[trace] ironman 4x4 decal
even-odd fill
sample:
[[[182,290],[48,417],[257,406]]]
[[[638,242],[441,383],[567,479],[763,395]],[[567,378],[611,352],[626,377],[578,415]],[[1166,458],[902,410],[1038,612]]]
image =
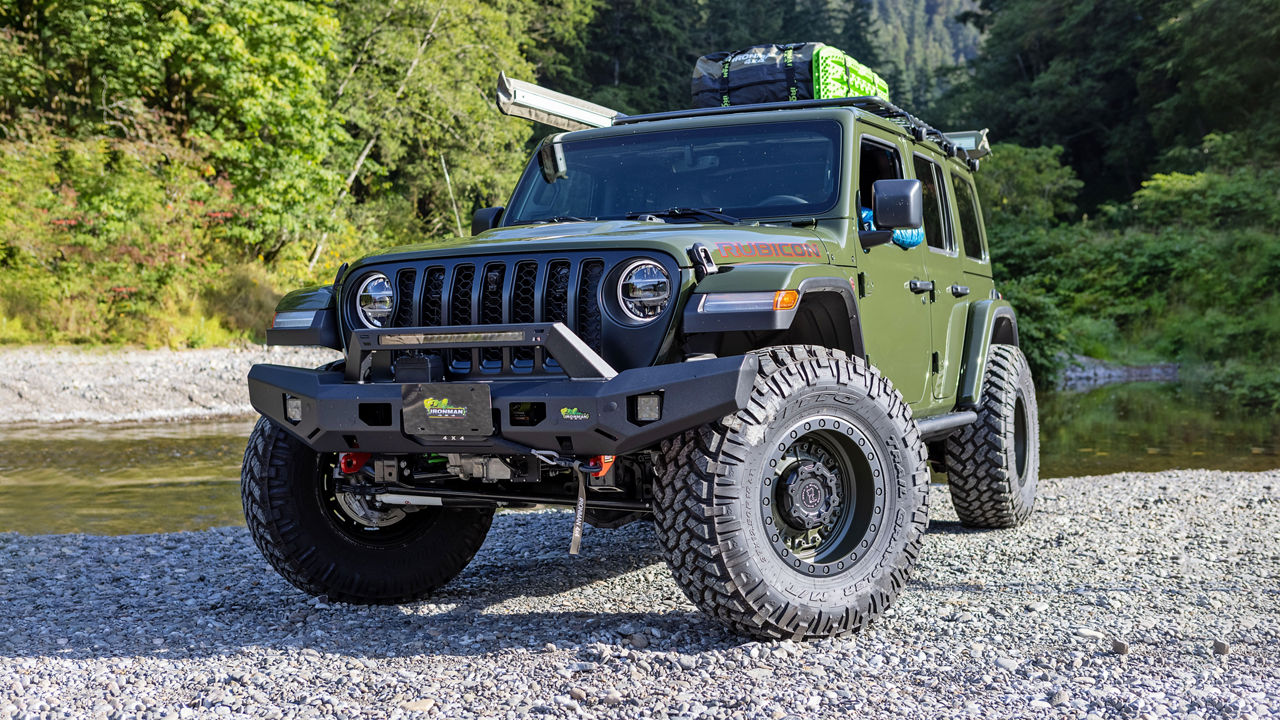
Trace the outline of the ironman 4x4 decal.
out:
[[[449,398],[434,398],[428,397],[423,400],[423,405],[429,419],[437,419],[452,418],[465,419],[467,415],[467,408],[453,405],[451,405]]]

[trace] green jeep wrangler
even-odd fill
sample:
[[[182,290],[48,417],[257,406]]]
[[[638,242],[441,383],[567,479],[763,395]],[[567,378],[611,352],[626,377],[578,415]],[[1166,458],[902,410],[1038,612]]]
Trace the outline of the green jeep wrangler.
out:
[[[315,370],[259,364],[248,374],[252,403],[261,416],[244,455],[242,494],[250,533],[269,562],[297,588],[345,602],[390,603],[420,599],[458,575],[482,545],[496,509],[559,505],[576,509],[570,551],[576,553],[584,521],[605,529],[650,518],[677,582],[695,605],[740,633],[760,638],[820,638],[856,631],[888,607],[907,582],[927,528],[930,466],[946,473],[961,522],[984,529],[1019,525],[1032,511],[1038,475],[1038,428],[1035,391],[1019,342],[1014,311],[995,289],[972,172],[978,164],[956,142],[882,99],[863,97],[739,106],[613,118],[609,126],[551,135],[529,162],[506,207],[477,211],[470,238],[399,248],[345,265],[331,285],[296,291],[283,298],[267,336],[272,344],[328,346],[345,352],[345,359]]]

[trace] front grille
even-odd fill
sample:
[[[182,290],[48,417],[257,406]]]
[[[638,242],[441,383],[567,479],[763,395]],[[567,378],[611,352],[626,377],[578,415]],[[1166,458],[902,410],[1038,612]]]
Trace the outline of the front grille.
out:
[[[470,258],[431,260],[397,268],[392,275],[398,292],[393,327],[475,326],[516,323],[562,322],[597,353],[604,354],[609,327],[602,304],[601,286],[610,269],[628,258],[620,253],[605,253],[595,257],[569,258],[552,256],[513,258]],[[541,371],[560,372],[557,363],[537,347],[453,349],[440,352],[451,377],[476,373],[487,375]]]

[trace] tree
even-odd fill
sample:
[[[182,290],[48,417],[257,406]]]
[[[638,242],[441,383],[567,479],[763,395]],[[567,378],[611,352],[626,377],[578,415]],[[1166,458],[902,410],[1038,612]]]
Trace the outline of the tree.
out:
[[[322,94],[338,24],[322,4],[268,0],[201,2],[194,0],[73,0],[57,3],[20,1],[0,8],[0,119],[36,112],[63,136],[141,139],[174,132],[182,143],[207,157],[209,178],[228,180],[247,212],[229,235],[247,255],[273,256],[292,241],[316,231],[316,200],[327,195],[334,176],[322,165],[332,146],[337,127]]]
[[[330,159],[345,178],[345,186],[331,202],[340,202],[350,194],[357,204],[355,212],[371,238],[381,234],[408,240],[440,233],[460,233],[473,207],[495,203],[507,193],[525,159],[524,145],[531,129],[526,122],[499,115],[492,98],[499,69],[530,80],[536,72],[522,52],[533,32],[561,36],[585,21],[588,5],[577,0],[560,0],[540,5],[526,0],[504,0],[479,3],[466,0],[340,0],[335,9],[343,28],[338,67],[329,88],[332,110],[340,116],[349,138]],[[562,12],[557,22],[535,21],[554,7]],[[543,60],[554,63],[555,54],[541,53]]]

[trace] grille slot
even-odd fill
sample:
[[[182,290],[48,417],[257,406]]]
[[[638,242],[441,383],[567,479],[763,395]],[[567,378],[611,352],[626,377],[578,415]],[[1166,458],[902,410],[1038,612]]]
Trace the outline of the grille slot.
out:
[[[489,263],[484,268],[480,281],[480,315],[479,324],[500,324],[504,322],[503,301],[502,303],[506,270],[506,263]],[[503,348],[486,348],[481,351],[482,367],[501,369]]]
[[[397,275],[397,305],[392,325],[397,327],[411,325],[413,316],[413,289],[416,281],[417,271],[413,269],[403,269]]]
[[[450,297],[450,325],[476,325],[473,315],[473,288],[475,271],[473,265],[463,264],[455,267]],[[450,350],[451,363],[456,372],[467,373],[472,370],[472,352],[465,349]]]
[[[516,266],[513,279],[511,295],[510,319],[511,323],[523,323],[536,322],[537,310],[535,302],[537,286],[538,264],[532,261],[520,261]],[[513,363],[520,368],[532,368],[534,360],[534,348],[523,347],[512,349]]]
[[[421,326],[439,326],[444,324],[443,309],[443,294],[445,275],[445,269],[441,267],[432,267],[426,270],[420,306],[421,310]]]
[[[589,260],[582,265],[577,296],[577,316],[578,334],[585,343],[598,353],[602,348],[602,322],[599,292],[599,287],[605,264],[598,260]]]

